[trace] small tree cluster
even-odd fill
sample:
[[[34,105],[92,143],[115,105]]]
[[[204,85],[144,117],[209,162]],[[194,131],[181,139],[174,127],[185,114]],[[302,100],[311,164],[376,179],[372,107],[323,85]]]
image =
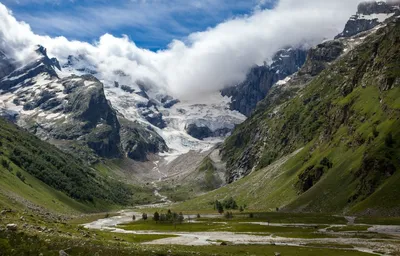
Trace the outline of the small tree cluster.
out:
[[[234,210],[238,209],[238,206],[236,202],[233,198],[234,197],[230,197],[230,198],[224,200],[223,203],[222,203],[225,209],[230,209]]]
[[[149,219],[148,218],[148,217],[147,213],[143,213],[142,215],[142,219],[145,220]]]
[[[217,200],[215,202],[214,209],[218,211],[218,213],[222,214],[224,211],[224,209],[222,203]]]
[[[225,199],[221,202],[217,200],[216,200],[214,204],[214,210],[217,210],[221,215],[224,211],[224,209],[229,210],[235,210],[239,209],[242,212],[244,211],[245,206],[241,206],[240,209],[239,207],[235,200],[234,201],[233,197],[229,197],[231,198]]]
[[[157,222],[166,222],[175,224],[178,223],[183,223],[184,219],[183,213],[181,211],[179,214],[175,212],[171,212],[171,210],[168,210],[168,211],[166,214],[162,213],[161,214],[156,211],[153,216],[153,220]]]
[[[0,159],[2,160],[0,161],[2,166],[6,169],[10,171],[11,172],[12,170],[12,166],[11,168],[10,162],[4,159]]]

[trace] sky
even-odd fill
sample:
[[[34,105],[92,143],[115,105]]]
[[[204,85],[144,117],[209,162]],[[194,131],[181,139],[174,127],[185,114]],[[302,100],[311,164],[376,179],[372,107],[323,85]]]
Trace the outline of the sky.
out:
[[[116,0],[112,1],[96,0],[3,0],[0,5],[0,49],[23,63],[29,61],[32,57],[33,48],[38,44],[45,46],[50,57],[55,57],[62,63],[66,62],[68,55],[85,56],[86,62],[96,67],[99,73],[98,78],[106,82],[117,81],[121,84],[132,85],[140,81],[180,99],[191,100],[206,99],[208,95],[225,87],[234,85],[244,80],[249,69],[253,66],[269,60],[281,48],[312,46],[333,37],[342,31],[346,22],[356,11],[359,0],[236,0]],[[123,71],[127,76],[123,77],[117,76],[115,71]]]
[[[114,0],[110,1],[104,0],[3,0],[2,2],[12,11],[15,17],[28,23],[34,32],[41,35],[58,36],[64,36],[69,39],[93,42],[102,35],[106,33],[119,37],[125,34],[139,46],[154,51],[165,48],[174,39],[182,39],[191,33],[201,31],[234,17],[249,15],[256,9],[272,8],[274,0],[267,1],[263,0]]]

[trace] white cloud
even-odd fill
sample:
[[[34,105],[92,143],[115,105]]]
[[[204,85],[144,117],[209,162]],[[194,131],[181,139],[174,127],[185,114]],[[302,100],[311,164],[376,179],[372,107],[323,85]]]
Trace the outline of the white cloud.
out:
[[[239,17],[224,22],[206,31],[190,34],[184,41],[176,40],[172,42],[167,49],[155,53],[138,47],[126,37],[118,38],[108,34],[104,35],[94,44],[75,41],[69,41],[63,37],[52,38],[45,36],[35,35],[27,24],[16,20],[4,5],[0,4],[0,47],[8,52],[14,52],[17,59],[25,59],[32,45],[40,44],[46,47],[50,56],[55,56],[63,62],[68,55],[86,54],[90,61],[97,65],[102,76],[111,77],[114,70],[119,69],[132,76],[132,83],[138,80],[150,80],[156,85],[164,88],[174,96],[182,98],[197,98],[210,92],[215,91],[244,79],[247,71],[252,65],[261,63],[279,49],[288,45],[315,44],[326,38],[331,38],[340,31],[351,14],[355,13],[359,0],[332,0],[328,1],[312,0],[281,0],[273,10],[263,10],[257,9],[251,16]],[[265,4],[264,0],[258,3]]]

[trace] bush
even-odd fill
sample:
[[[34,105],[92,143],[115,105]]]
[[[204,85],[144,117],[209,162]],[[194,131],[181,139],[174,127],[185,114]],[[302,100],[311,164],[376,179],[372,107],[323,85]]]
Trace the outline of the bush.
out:
[[[9,169],[10,168],[10,164],[9,161],[5,160],[6,159],[1,159],[1,164],[4,168]]]
[[[25,182],[25,178],[20,171],[17,171],[16,176],[23,182]]]
[[[230,198],[224,200],[222,204],[225,209],[234,209],[232,210],[238,209],[238,206],[236,202],[233,198],[234,197],[230,197]]]
[[[153,220],[157,222],[160,221],[160,214],[156,211],[153,216]]]
[[[149,219],[148,218],[147,213],[143,213],[142,215],[142,219],[145,220]]]

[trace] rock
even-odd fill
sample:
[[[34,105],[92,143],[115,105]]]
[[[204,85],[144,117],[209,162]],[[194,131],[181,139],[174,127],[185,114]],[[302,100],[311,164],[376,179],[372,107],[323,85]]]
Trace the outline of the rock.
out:
[[[17,224],[7,224],[6,228],[7,228],[8,231],[17,231],[18,229],[18,228]]]
[[[390,3],[370,1],[371,2],[366,2],[359,4],[357,14],[353,15],[346,24],[343,32],[336,36],[335,39],[340,38],[346,38],[351,37],[365,31],[367,31],[377,26],[383,22],[377,18],[374,18],[369,15],[378,14],[386,14],[399,13],[399,8],[398,10],[399,3],[394,2]]]
[[[274,255],[277,256],[281,256],[280,252],[275,252]]]
[[[256,107],[258,102],[265,98],[273,85],[277,82],[298,71],[300,67],[305,63],[307,51],[302,49],[295,49],[289,48],[278,51],[274,56],[271,65],[255,66],[248,73],[245,81],[233,87],[229,87],[220,91],[223,96],[233,97],[230,106],[231,110],[236,110],[249,117],[250,115]]]
[[[64,250],[60,250],[59,252],[59,256],[68,256],[68,255]]]

